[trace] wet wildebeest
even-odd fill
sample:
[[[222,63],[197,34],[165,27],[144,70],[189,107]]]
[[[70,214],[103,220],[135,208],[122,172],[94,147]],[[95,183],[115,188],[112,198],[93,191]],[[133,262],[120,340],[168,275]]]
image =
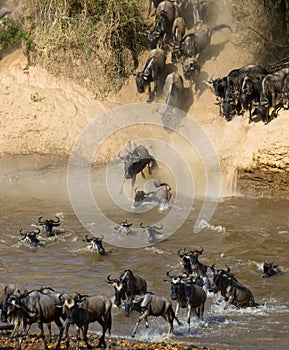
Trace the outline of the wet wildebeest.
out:
[[[44,349],[48,350],[48,346],[45,337],[43,326],[44,323],[48,323],[55,322],[59,329],[59,337],[58,342],[55,349],[60,349],[60,344],[64,328],[60,319],[62,315],[62,305],[63,301],[59,297],[58,300],[54,294],[45,294],[40,291],[33,290],[29,292],[23,296],[18,297],[14,295],[10,296],[7,303],[12,305],[11,311],[12,313],[16,311],[18,317],[22,318],[24,327],[23,333],[20,337],[18,347],[20,349],[23,340],[28,331],[28,327],[36,322],[41,332],[40,337],[43,339]],[[8,308],[8,315],[10,315],[10,305]]]
[[[143,223],[141,223],[140,226],[142,228],[146,231],[148,232],[148,243],[152,243],[156,242],[156,235],[162,235],[162,233],[157,230],[162,230],[163,226],[164,225],[155,226],[157,225],[149,226],[151,225],[143,226]]]
[[[201,54],[210,46],[212,34],[217,31],[224,29],[229,29],[231,32],[231,27],[226,24],[223,24],[210,28],[204,25],[198,27],[195,32],[185,35],[179,45],[172,49],[172,62],[177,63],[180,58],[196,57],[197,54]]]
[[[16,297],[20,297],[26,293],[27,293],[27,289],[24,287],[18,284],[12,283],[0,283],[0,309],[2,310],[1,315],[1,322],[7,323],[7,302],[9,298],[11,295],[15,295]]]
[[[38,225],[43,226],[44,229],[45,227],[45,231],[48,236],[52,236],[53,234],[53,228],[61,225],[60,220],[61,219],[57,216],[54,217],[56,217],[56,221],[52,219],[50,219],[42,220],[42,217],[39,217],[38,220]]]
[[[37,239],[37,235],[41,234],[39,229],[36,229],[31,232],[25,232],[25,234],[21,228],[20,233],[21,236],[23,236],[23,238],[21,238],[21,241],[27,244],[31,247],[41,246],[42,245],[38,238]]]
[[[168,206],[170,200],[172,195],[171,194],[171,188],[167,183],[163,183],[156,181],[154,183],[154,190],[147,192],[146,192],[142,190],[135,190],[135,196],[133,206],[136,207],[140,206],[142,204],[148,203],[152,203],[160,207],[164,207]]]
[[[103,247],[102,242],[104,238],[104,236],[102,235],[98,237],[92,237],[94,236],[88,237],[90,236],[86,235],[84,240],[82,241],[90,243],[89,247],[90,251],[99,253],[99,254],[103,255],[105,254],[105,250]]]
[[[113,285],[115,290],[115,297],[114,304],[119,307],[121,304],[122,300],[125,301],[125,315],[129,317],[129,313],[133,297],[136,295],[144,295],[147,291],[147,284],[145,280],[141,277],[132,272],[129,268],[120,275],[119,279],[112,279],[108,275],[106,282]]]
[[[278,266],[278,265],[272,263],[268,263],[265,261],[264,260],[263,267],[263,273],[262,277],[265,278],[271,277],[278,274],[283,274],[283,273]]]
[[[175,318],[179,326],[180,323],[174,312],[171,301],[164,297],[156,295],[152,293],[147,293],[142,296],[138,296],[134,297],[132,304],[131,311],[135,310],[142,313],[137,322],[133,331],[132,336],[133,338],[135,335],[138,327],[142,320],[145,319],[147,329],[149,327],[148,320],[147,321],[148,316],[152,316],[157,317],[162,316],[167,322],[169,326],[168,335],[172,333],[173,327],[173,322]]]
[[[173,23],[177,15],[177,11],[175,5],[170,1],[165,0],[161,2],[158,6],[156,10],[155,24],[153,30],[149,35],[149,40],[151,49],[155,48],[158,46],[163,49],[165,49],[172,36],[172,29]]]
[[[111,311],[112,305],[111,301],[107,297],[103,296],[83,296],[78,294],[73,298],[70,297],[65,299],[63,306],[64,312],[66,316],[65,324],[66,328],[65,332],[66,334],[66,346],[69,350],[69,337],[68,332],[70,324],[75,324],[77,328],[77,349],[79,349],[79,341],[80,339],[79,334],[81,328],[83,339],[88,349],[92,349],[92,346],[88,342],[87,335],[89,324],[97,321],[101,325],[102,329],[102,334],[99,340],[97,347],[102,347],[106,349],[105,334],[108,329],[109,334],[111,333],[112,319]]]
[[[146,85],[148,88],[148,98],[147,102],[152,102],[156,95],[160,79],[165,67],[166,59],[166,54],[164,50],[158,48],[151,50],[151,51],[145,65],[144,69],[140,72],[133,72],[136,81],[137,91],[141,94],[145,92]],[[151,83],[154,83],[154,87],[153,92],[151,90]]]
[[[191,312],[193,311],[197,317],[202,319],[204,311],[205,304],[207,297],[205,292],[203,288],[193,283],[190,278],[188,278],[181,276],[170,275],[170,271],[168,271],[166,275],[170,278],[169,282],[171,283],[171,299],[177,301],[177,305],[175,314],[177,315],[179,307],[184,308],[188,308],[187,318],[187,322],[189,326],[190,331],[190,324]]]
[[[126,221],[120,222],[120,225],[115,226],[114,229],[119,232],[126,235],[130,233],[131,233],[131,229],[129,228],[134,224],[132,223],[128,223],[126,218]]]
[[[133,189],[136,179],[137,174],[140,173],[144,179],[145,175],[143,171],[148,166],[149,175],[156,167],[157,163],[155,159],[144,146],[140,145],[135,147],[132,151],[126,150],[128,154],[122,156],[119,152],[118,157],[124,161],[124,179],[132,179],[132,189]]]
[[[180,74],[176,72],[171,72],[173,73],[168,74],[166,78],[163,90],[163,92],[166,102],[167,107],[165,113],[164,111],[164,116],[170,115],[174,114],[174,110],[177,109],[181,109],[183,103],[184,87],[183,83],[183,79]]]
[[[184,268],[183,273],[188,275],[192,274],[194,270],[198,270],[202,276],[207,275],[211,275],[214,271],[214,264],[211,266],[206,265],[202,263],[198,260],[199,256],[203,253],[203,247],[199,250],[195,249],[195,250],[186,251],[186,248],[184,248],[178,251],[178,255],[182,260],[183,266]]]
[[[227,302],[224,308],[226,308],[231,304],[239,308],[252,307],[256,307],[260,305],[254,301],[254,297],[251,291],[246,287],[239,282],[237,280],[230,272],[230,268],[228,266],[227,269],[216,270],[214,274],[213,284],[209,291],[214,293],[221,292],[221,294]]]

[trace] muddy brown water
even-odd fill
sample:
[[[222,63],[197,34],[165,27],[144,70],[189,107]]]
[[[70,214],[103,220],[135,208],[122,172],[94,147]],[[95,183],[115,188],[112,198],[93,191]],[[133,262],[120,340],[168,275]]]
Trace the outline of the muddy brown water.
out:
[[[1,169],[0,230],[0,259],[1,281],[10,282],[19,282],[32,289],[44,286],[48,286],[67,293],[103,294],[113,297],[112,287],[105,282],[107,275],[118,276],[124,269],[129,268],[147,279],[149,290],[161,295],[170,297],[170,285],[164,281],[168,269],[181,272],[181,264],[176,252],[181,248],[205,248],[200,261],[210,265],[214,263],[217,268],[229,266],[239,281],[248,287],[253,293],[257,302],[264,304],[258,308],[239,310],[231,307],[224,311],[224,304],[220,297],[208,296],[203,321],[196,320],[193,316],[190,333],[185,320],[185,311],[181,309],[180,318],[183,323],[180,327],[176,325],[173,335],[166,339],[167,326],[162,318],[150,318],[150,327],[147,331],[144,324],[140,325],[136,338],[145,341],[185,342],[191,344],[236,349],[288,349],[289,333],[288,257],[289,243],[289,201],[266,198],[254,199],[236,196],[219,199],[214,214],[209,221],[203,220],[199,223],[201,230],[195,233],[194,226],[203,203],[202,199],[194,199],[187,218],[176,232],[157,244],[138,248],[124,247],[130,245],[130,238],[139,234],[146,239],[139,227],[139,223],[157,222],[168,215],[172,208],[161,211],[155,208],[142,212],[118,210],[116,205],[112,205],[107,196],[97,198],[105,217],[109,217],[112,225],[109,229],[115,244],[109,244],[105,239],[104,246],[108,254],[101,256],[89,251],[82,240],[88,232],[87,227],[92,226],[96,232],[103,233],[102,216],[93,215],[85,228],[73,209],[67,192],[66,177],[66,167],[40,167],[22,166],[15,169],[10,161],[10,168]],[[38,217],[53,218],[56,213],[63,219],[56,237],[48,238],[41,233],[42,247],[30,248],[19,243],[19,229],[31,230],[37,222]],[[134,312],[128,319],[124,315],[124,310],[113,307],[112,335],[129,338],[138,316]],[[261,267],[264,260],[276,262],[285,274],[263,280]],[[114,231],[113,226],[125,218],[134,223],[132,235],[120,236]],[[176,215],[181,215],[187,204],[184,193],[174,204],[177,209]],[[94,324],[89,327],[92,332],[99,331],[99,326]],[[101,175],[92,184],[98,188]]]

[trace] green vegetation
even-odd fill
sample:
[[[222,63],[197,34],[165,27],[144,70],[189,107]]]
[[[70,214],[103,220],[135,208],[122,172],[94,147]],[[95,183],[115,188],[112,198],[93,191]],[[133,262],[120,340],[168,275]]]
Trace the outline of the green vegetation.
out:
[[[13,46],[22,43],[20,42],[24,42],[29,45],[32,41],[32,39],[28,33],[24,30],[23,29],[20,23],[10,18],[4,18],[2,21],[0,33],[0,41],[1,45],[4,50],[8,50],[12,48]]]

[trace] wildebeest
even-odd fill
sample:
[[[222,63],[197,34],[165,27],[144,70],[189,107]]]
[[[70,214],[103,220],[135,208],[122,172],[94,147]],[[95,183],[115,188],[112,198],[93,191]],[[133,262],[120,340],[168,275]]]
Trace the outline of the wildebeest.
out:
[[[126,269],[120,276],[119,279],[111,279],[110,277],[111,275],[108,276],[106,282],[113,285],[115,290],[115,297],[114,304],[119,307],[121,304],[122,300],[125,301],[125,315],[129,317],[129,313],[133,297],[136,295],[144,295],[147,291],[147,282],[141,277],[134,273],[130,269]]]
[[[184,60],[184,62],[182,62],[182,67],[183,73],[185,80],[189,82],[189,86],[191,90],[194,82],[196,85],[196,80],[197,76],[200,72],[201,68],[199,61],[199,55],[198,53],[195,57],[191,57]]]
[[[99,253],[99,254],[103,255],[105,254],[105,250],[103,247],[102,242],[104,238],[103,234],[98,237],[93,237],[95,236],[88,237],[90,236],[86,235],[84,240],[82,241],[90,243],[89,247],[90,251]]]
[[[221,292],[221,294],[227,302],[224,308],[227,308],[231,304],[237,307],[237,308],[254,307],[258,306],[259,304],[255,302],[254,297],[251,291],[246,287],[239,282],[230,272],[230,268],[228,266],[226,270],[222,269],[216,270],[214,274],[213,283],[211,288],[209,288],[209,291],[214,293]]]
[[[42,217],[39,217],[38,220],[38,225],[43,226],[43,229],[44,227],[46,233],[48,236],[52,236],[53,234],[53,228],[61,225],[60,220],[61,219],[57,216],[55,216],[56,218],[56,220],[50,219],[43,220]]]
[[[160,79],[165,67],[166,59],[166,55],[165,51],[159,48],[152,49],[147,60],[144,69],[140,72],[136,72],[138,73],[133,72],[136,81],[137,91],[141,94],[145,92],[145,87],[148,86],[148,92],[149,96],[147,102],[151,102],[156,95]],[[151,83],[154,83],[154,87],[153,92],[151,90]]]
[[[134,224],[132,223],[128,223],[126,218],[126,221],[124,221],[120,222],[120,225],[115,226],[114,229],[119,232],[126,235],[130,233],[131,233],[131,229],[129,228]]]
[[[184,268],[183,273],[187,275],[191,275],[194,271],[200,271],[201,276],[207,275],[211,275],[214,271],[214,264],[211,266],[206,265],[200,262],[198,258],[203,252],[203,247],[199,250],[195,249],[195,250],[186,251],[186,247],[178,251],[178,255],[182,260],[183,266]]]
[[[158,6],[163,0],[147,0],[149,1],[148,14],[148,18],[150,17],[152,4],[153,4],[153,6],[155,10],[155,13]]]
[[[156,181],[154,181],[154,189],[151,191],[146,192],[142,190],[135,190],[135,196],[133,206],[136,207],[140,206],[141,204],[152,203],[162,208],[168,206],[169,202],[171,199],[171,188],[167,183]]]
[[[55,322],[59,329],[59,337],[58,342],[55,349],[60,349],[60,345],[64,328],[60,319],[62,315],[62,310],[61,306],[63,301],[56,298],[54,294],[46,294],[36,290],[32,290],[23,296],[18,297],[14,295],[10,296],[8,300],[8,305],[9,303],[13,306],[12,313],[14,308],[17,310],[17,315],[23,319],[24,331],[19,340],[18,349],[21,349],[21,344],[27,332],[30,325],[37,323],[39,328],[41,332],[40,337],[43,339],[44,349],[47,350],[48,346],[45,337],[43,326],[44,323],[48,323]],[[10,314],[9,307],[8,308],[8,315]]]
[[[142,296],[137,296],[133,298],[131,310],[132,311],[134,310],[142,313],[137,322],[133,331],[132,336],[133,338],[135,335],[138,327],[142,320],[145,319],[147,329],[149,326],[147,320],[148,316],[152,316],[156,317],[161,316],[166,320],[169,326],[168,335],[172,332],[173,328],[173,322],[175,318],[179,326],[180,323],[174,312],[171,301],[164,297],[156,295],[152,293],[147,293]]]
[[[241,113],[242,107],[240,96],[242,93],[242,87],[245,77],[248,81],[249,78],[256,79],[258,77],[262,78],[262,76],[266,75],[268,71],[265,67],[258,65],[249,65],[236,69],[231,70],[228,75],[222,78],[218,78],[214,80],[211,79],[207,81],[212,86],[215,95],[220,106],[220,114],[224,116],[228,122],[231,120],[233,115]],[[243,102],[244,102],[246,96],[242,96]],[[246,94],[246,88],[244,85],[244,90]]]
[[[164,111],[164,115],[170,114],[174,114],[174,109],[181,109],[183,104],[183,98],[184,90],[183,79],[180,74],[176,72],[171,72],[173,73],[168,74],[166,78],[163,90],[163,92],[165,99],[167,107],[165,113]]]
[[[141,223],[140,226],[142,228],[146,231],[148,232],[148,241],[149,243],[153,243],[156,242],[156,235],[162,235],[162,233],[157,230],[162,230],[163,226],[164,225],[155,226],[157,225],[150,226],[152,225],[143,226],[143,223]]]
[[[173,23],[177,15],[177,11],[175,5],[170,1],[164,0],[157,6],[156,13],[155,22],[153,30],[150,35],[151,39],[154,43],[154,44],[158,43],[160,48],[165,49],[167,43],[171,40],[172,34],[172,29]],[[153,48],[151,43],[151,48]]]
[[[142,177],[145,178],[144,169],[148,167],[149,174],[157,167],[157,163],[155,159],[149,152],[147,148],[141,145],[133,147],[135,148],[132,151],[126,150],[127,151],[126,155],[118,154],[119,158],[124,161],[124,179],[132,179],[132,189],[135,183],[137,174],[141,173]]]
[[[171,288],[171,299],[177,301],[177,305],[175,314],[177,315],[179,307],[184,308],[188,308],[187,318],[187,322],[190,330],[190,324],[191,312],[193,311],[198,318],[203,318],[205,304],[207,297],[205,292],[203,288],[195,284],[188,278],[181,276],[177,276],[171,275],[169,270],[166,275],[170,278]]]
[[[268,263],[265,261],[264,260],[263,267],[263,273],[262,277],[265,278],[271,277],[278,274],[282,274],[283,273],[280,269],[278,265],[274,264],[272,263],[274,262]]]
[[[37,239],[37,235],[41,234],[39,229],[36,229],[31,232],[26,232],[24,233],[22,229],[21,229],[19,233],[21,234],[19,235],[24,236],[21,238],[21,242],[23,242],[27,244],[31,247],[41,246],[42,245],[38,238]]]
[[[102,347],[106,348],[105,334],[108,329],[109,334],[111,333],[112,319],[111,311],[112,305],[111,301],[105,296],[100,295],[98,296],[83,296],[78,294],[73,298],[69,297],[65,299],[63,306],[64,312],[66,316],[65,327],[66,325],[66,347],[69,348],[69,340],[68,329],[71,324],[75,324],[77,328],[77,350],[79,347],[79,339],[80,341],[79,333],[81,329],[84,342],[85,342],[88,349],[92,349],[92,346],[88,342],[87,335],[89,324],[97,321],[101,325],[102,329],[102,334],[99,340],[97,347]]]
[[[172,50],[172,62],[175,63],[182,57],[185,58],[192,57],[196,57],[197,54],[201,54],[210,46],[211,42],[211,38],[214,32],[224,29],[229,29],[231,32],[231,27],[226,24],[221,24],[210,28],[205,25],[198,26],[195,31],[184,36],[182,40],[180,45],[176,47]]]
[[[179,16],[174,19],[172,27],[172,39],[174,44],[176,44],[180,43],[184,36],[186,32],[186,25],[184,19],[181,17]]]
[[[7,323],[7,302],[9,298],[11,295],[15,295],[16,297],[20,297],[26,293],[27,293],[27,289],[21,285],[13,283],[0,283],[0,309],[2,310],[1,315],[1,322]]]

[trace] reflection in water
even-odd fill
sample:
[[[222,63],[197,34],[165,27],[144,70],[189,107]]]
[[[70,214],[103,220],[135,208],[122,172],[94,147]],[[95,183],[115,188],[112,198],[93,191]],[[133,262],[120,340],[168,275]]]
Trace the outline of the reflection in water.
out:
[[[20,281],[30,288],[49,286],[72,294],[76,292],[92,295],[102,293],[113,297],[113,288],[105,283],[107,275],[118,276],[124,269],[129,268],[147,279],[149,290],[161,295],[170,296],[170,285],[163,281],[168,270],[183,271],[180,259],[177,255],[178,250],[184,247],[191,249],[205,249],[199,260],[210,266],[214,263],[217,268],[229,266],[240,282],[252,291],[257,302],[264,304],[260,307],[238,310],[232,307],[224,311],[224,302],[219,295],[209,295],[205,310],[204,321],[192,319],[190,334],[185,319],[185,310],[180,310],[181,327],[175,326],[175,333],[169,340],[223,347],[228,346],[233,349],[260,349],[287,348],[289,331],[288,318],[289,297],[288,292],[288,266],[289,232],[288,200],[276,201],[268,199],[230,198],[220,201],[211,222],[200,221],[200,232],[194,234],[194,227],[202,202],[195,200],[188,218],[177,232],[156,245],[134,249],[124,247],[131,240],[131,235],[119,235],[115,232],[115,245],[108,244],[104,237],[103,246],[108,254],[102,255],[90,251],[83,240],[88,233],[78,220],[74,213],[65,190],[65,169],[51,169],[43,174],[26,172],[25,178],[19,177],[17,181],[5,182],[9,178],[2,178],[0,210],[0,258],[1,280],[9,282]],[[41,232],[39,239],[45,245],[32,248],[19,244],[19,229],[34,230],[39,216],[52,217],[61,212],[61,227],[55,236],[48,237]],[[142,221],[146,225],[157,222],[166,215],[167,211],[160,212],[156,207],[146,212],[125,212],[128,222],[133,222],[132,235],[147,237],[139,225]],[[139,315],[134,313],[127,319],[122,309],[114,308],[112,334],[122,336],[130,335]],[[142,324],[139,328],[138,335],[142,340],[168,341],[165,337],[167,326],[165,320],[151,318],[148,331]],[[285,274],[266,279],[262,279],[262,265],[265,260],[278,264]],[[124,213],[105,203],[105,199],[102,204],[113,223],[120,223],[124,218]],[[89,223],[99,234],[103,234],[102,223],[96,220]],[[98,330],[97,325],[91,325],[91,330]],[[181,211],[183,203],[177,203]],[[121,247],[117,245],[118,241],[122,242]]]

